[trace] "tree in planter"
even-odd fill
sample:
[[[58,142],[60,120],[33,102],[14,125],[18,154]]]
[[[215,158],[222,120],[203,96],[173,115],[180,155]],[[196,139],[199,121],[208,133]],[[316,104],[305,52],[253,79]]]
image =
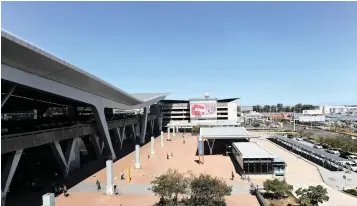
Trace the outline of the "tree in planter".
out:
[[[299,197],[300,204],[303,206],[316,206],[320,203],[326,202],[330,199],[329,198],[327,195],[327,189],[319,185],[315,186],[309,186],[309,188],[308,189],[304,189],[300,188],[296,191],[296,194],[301,197]]]
[[[284,179],[284,181],[277,180],[279,179],[269,180],[268,178],[263,184],[264,188],[268,193],[272,193],[273,197],[279,199],[281,199],[285,194],[289,193],[293,190],[293,186],[288,184],[287,183]]]
[[[188,191],[189,179],[187,178],[176,170],[169,169],[167,172],[154,179],[156,180],[151,181],[152,186],[151,189],[154,193],[155,195],[160,196],[161,199],[166,202],[167,201],[172,202],[177,205],[178,195],[182,195],[187,194]]]
[[[191,193],[190,203],[194,205],[216,206],[225,205],[224,197],[227,196],[231,195],[232,190],[232,186],[228,186],[226,182],[223,180],[211,176],[207,174],[201,174],[197,177],[193,177],[193,178],[190,184],[190,195]]]

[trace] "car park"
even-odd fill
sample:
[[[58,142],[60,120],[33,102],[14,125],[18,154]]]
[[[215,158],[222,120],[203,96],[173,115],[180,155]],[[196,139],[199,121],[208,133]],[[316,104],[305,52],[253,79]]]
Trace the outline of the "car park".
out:
[[[318,144],[314,144],[314,146],[313,147],[317,149],[323,149],[322,145]]]
[[[338,155],[339,157],[340,153],[337,149],[329,149],[326,151],[332,154],[337,155]]]
[[[348,155],[347,158],[349,160],[352,162],[357,163],[357,156],[355,155]]]
[[[346,162],[345,165],[346,168],[352,171],[357,172],[357,164],[353,162],[349,161],[351,162]]]

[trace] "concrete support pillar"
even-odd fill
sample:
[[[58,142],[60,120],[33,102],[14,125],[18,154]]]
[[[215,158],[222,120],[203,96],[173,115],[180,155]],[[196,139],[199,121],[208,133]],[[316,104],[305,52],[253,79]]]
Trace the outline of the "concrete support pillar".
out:
[[[109,151],[111,155],[111,159],[115,160],[116,159],[116,155],[114,150],[112,144],[109,132],[107,123],[104,112],[104,108],[102,107],[93,107],[93,111],[95,115],[97,126],[97,128],[99,132],[101,137],[104,141],[105,144],[105,148]]]
[[[161,132],[160,140],[161,144],[162,148],[164,145],[164,135],[162,130]]]
[[[9,191],[10,185],[11,183],[16,170],[22,154],[23,152],[22,148],[21,150],[18,150],[12,154],[6,162],[1,176],[1,183],[2,197],[2,201],[1,199],[2,206],[6,205],[5,204],[7,192]]]
[[[99,160],[102,156],[102,154],[104,147],[104,142],[103,144],[101,140],[100,142],[100,138],[96,135],[98,134],[93,134],[89,136],[91,143],[93,146],[97,157]]]
[[[141,117],[141,136],[140,143],[143,144],[145,143],[145,139],[147,127],[148,111],[147,107],[145,107],[144,110],[144,112],[142,116]]]
[[[153,144],[155,144],[154,140],[155,142],[155,139],[153,135],[151,138],[151,154],[154,155],[155,153],[155,145]]]
[[[107,179],[106,192],[107,195],[113,195],[114,193],[113,175],[113,160],[107,160],[106,163],[106,175]]]
[[[168,139],[172,137],[170,137],[170,132],[171,128],[169,127],[167,127],[168,137]]]
[[[2,103],[1,106],[2,108],[4,105],[10,97],[14,91],[16,87],[16,85],[12,86],[14,87],[11,87],[7,94],[3,97],[1,103]]]
[[[176,130],[175,132],[176,128],[175,125],[174,127],[173,125],[173,137],[176,137]]]
[[[138,169],[141,167],[140,160],[140,145],[136,145],[135,148],[136,159],[135,162],[135,168]]]

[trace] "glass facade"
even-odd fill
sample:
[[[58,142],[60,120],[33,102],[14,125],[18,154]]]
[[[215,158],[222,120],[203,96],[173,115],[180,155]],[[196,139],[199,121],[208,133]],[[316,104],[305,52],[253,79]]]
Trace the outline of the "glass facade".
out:
[[[273,172],[274,165],[273,158],[244,158],[243,161],[243,168],[242,168],[246,175],[247,174],[272,174]]]

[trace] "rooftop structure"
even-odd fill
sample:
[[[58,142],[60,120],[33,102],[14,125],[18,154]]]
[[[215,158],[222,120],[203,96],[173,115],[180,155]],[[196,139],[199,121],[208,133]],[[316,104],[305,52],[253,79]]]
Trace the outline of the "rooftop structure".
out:
[[[204,128],[200,128],[200,135],[204,137],[206,139],[233,139],[244,138],[255,137],[250,135],[249,135],[247,131],[244,127],[216,127],[206,128],[202,127]]]
[[[265,149],[260,145],[258,143],[252,142],[241,142],[237,143],[233,143],[232,146],[239,150],[242,154],[242,158],[271,158],[276,159],[276,156],[271,153]],[[281,161],[280,158],[279,161]]]

